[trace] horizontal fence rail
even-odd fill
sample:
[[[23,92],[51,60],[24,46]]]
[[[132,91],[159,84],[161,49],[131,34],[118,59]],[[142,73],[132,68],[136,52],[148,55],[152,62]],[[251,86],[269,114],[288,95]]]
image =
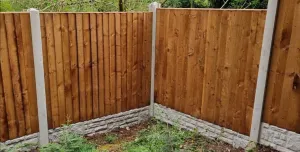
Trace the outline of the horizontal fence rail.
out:
[[[47,111],[49,128],[56,128],[68,122],[71,123],[88,120],[132,109],[149,105],[150,87],[150,81],[152,22],[152,13],[149,12],[141,13],[41,13],[40,18],[42,41],[45,78]],[[4,141],[8,139],[13,139],[28,134],[38,132],[37,102],[36,95],[34,67],[29,13],[1,13],[0,18],[1,41],[0,64],[0,141]]]

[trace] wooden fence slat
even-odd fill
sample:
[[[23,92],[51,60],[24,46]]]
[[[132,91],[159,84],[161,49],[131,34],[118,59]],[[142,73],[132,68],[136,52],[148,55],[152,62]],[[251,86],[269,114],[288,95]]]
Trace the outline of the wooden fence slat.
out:
[[[23,45],[22,30],[21,23],[20,14],[14,14],[14,18],[15,24],[16,34],[18,54],[19,63],[21,79],[22,103],[23,101],[24,108],[25,124],[26,134],[30,134],[31,133],[30,118],[29,104],[28,97],[28,90],[26,74],[25,67],[25,54]]]
[[[80,108],[80,121],[88,120],[87,119],[87,115],[86,108],[87,106],[86,101],[86,97],[85,78],[85,67],[84,56],[83,31],[83,14],[81,13],[77,14],[76,15],[76,21],[77,39],[78,62],[79,74],[79,84]]]
[[[137,32],[138,24],[138,15],[137,13],[133,13],[132,18],[132,90],[131,107],[133,108],[137,108],[137,83],[138,61],[138,52],[137,54],[138,48],[137,44],[138,40],[137,38],[138,34]]]
[[[17,137],[18,136],[18,132],[17,119],[15,112],[15,102],[13,94],[13,89],[11,75],[10,65],[8,57],[8,50],[7,35],[7,31],[5,27],[5,16],[4,14],[0,14],[0,30],[1,32],[0,53],[1,71],[5,71],[6,72],[2,72],[3,86],[4,96],[6,103],[5,103],[7,115],[9,139],[12,139]]]
[[[57,80],[58,101],[59,109],[59,121],[60,125],[65,124],[66,122],[66,106],[65,95],[64,76],[64,66],[62,42],[62,33],[61,18],[61,14],[53,14],[53,25],[54,31],[53,29],[54,35],[55,52],[56,60]]]
[[[72,107],[68,107],[73,109],[73,117],[72,122],[79,122],[80,118],[80,110],[79,91],[79,76],[78,65],[77,46],[76,27],[76,18],[75,14],[73,14],[69,13],[68,15],[69,41],[70,52],[71,78],[71,84],[72,90],[71,88],[72,96]]]
[[[299,37],[300,32],[299,31],[300,23],[299,19],[300,15],[300,4],[298,3],[294,6],[290,7],[294,7],[294,11],[290,13],[291,19],[293,24],[288,29],[289,31],[284,31],[291,34],[290,37],[289,47],[287,51],[288,53],[285,65],[285,73],[283,81],[282,95],[281,97],[279,117],[278,124],[289,130],[294,130],[300,132],[299,126],[300,126],[300,89],[299,83],[300,81],[300,50]]]
[[[98,51],[98,55],[99,73],[99,112],[100,116],[104,116],[105,112],[105,89],[104,68],[104,53],[103,30],[103,14],[97,14],[97,31]]]
[[[48,124],[48,128],[53,128],[52,124],[52,120],[51,103],[51,99],[50,86],[49,69],[48,71],[49,66],[48,59],[47,42],[46,29],[45,22],[45,18],[44,14],[40,14],[40,20],[41,30],[42,42],[43,60],[44,70],[44,74],[46,97],[47,116]]]
[[[1,125],[0,132],[0,142],[4,142],[4,141],[8,140],[8,136],[9,134],[7,120],[6,109],[4,93],[3,84],[2,74],[1,70],[1,66],[2,62],[0,62],[0,127]],[[2,29],[1,32],[3,32]],[[2,19],[1,21],[3,21]],[[2,37],[1,38],[2,40]]]
[[[92,60],[91,64],[92,68],[92,96],[93,104],[92,102],[93,108],[93,118],[95,118],[99,117],[99,92],[98,85],[99,87],[98,78],[98,63],[97,44],[97,24],[96,26],[97,21],[96,14],[92,13],[90,13],[90,18],[91,44],[91,56]]]
[[[193,76],[194,70],[194,66],[196,63],[196,56],[194,48],[195,46],[196,22],[197,22],[196,17],[196,11],[191,11],[189,12],[188,23],[188,38],[186,46],[187,45],[188,45],[187,50],[187,68],[186,95],[188,97],[186,101],[187,101],[184,108],[185,113],[186,113],[191,115],[193,111],[193,106],[194,108],[195,102],[193,98],[192,99],[193,93],[193,91],[196,90],[193,86],[194,82],[192,78]],[[171,61],[169,53],[167,53],[167,63],[169,60],[169,64],[173,64]],[[171,88],[165,90],[168,91],[166,90],[170,91],[167,93],[166,91],[166,96],[167,96],[166,100],[168,100],[169,92],[171,91]],[[171,78],[168,78],[167,76],[167,81]],[[167,82],[166,82],[166,84],[170,84]],[[168,73],[170,73],[169,71],[167,74],[168,77]],[[171,19],[170,17],[170,21],[171,23]],[[170,32],[168,31],[168,33],[172,33]],[[171,104],[169,103],[168,103],[169,105]],[[167,65],[170,66],[172,65]]]
[[[219,105],[219,109],[214,116],[214,120],[219,124],[223,126],[225,122],[226,107],[228,103],[226,103],[223,97],[224,97],[224,95],[222,91],[224,89],[226,89],[226,83],[224,83],[224,79],[226,79],[226,76],[228,72],[228,70],[226,70],[225,64],[226,48],[228,44],[227,43],[226,38],[227,40],[228,28],[229,12],[222,12],[221,21],[221,28],[219,34],[219,45],[220,47],[218,53],[217,67],[216,92],[216,101],[217,101]]]
[[[133,20],[133,15],[132,13],[128,13],[127,16],[127,110],[133,108],[132,105],[132,60],[133,54],[132,56],[133,51],[132,49],[133,43],[132,39],[133,33],[132,34],[133,28],[132,22]]]
[[[204,11],[199,13],[201,14],[200,19],[198,19],[199,23],[198,28],[199,33],[198,38],[200,39],[199,48],[197,52],[198,62],[198,66],[196,66],[195,71],[195,75],[197,75],[199,77],[194,79],[198,81],[194,85],[200,89],[196,92],[195,97],[197,101],[196,105],[195,116],[197,116],[197,118],[201,118],[202,105],[202,101],[204,85],[204,78],[205,60],[206,52],[205,48],[206,48],[207,33],[208,19],[209,15],[209,11]]]
[[[104,13],[103,16],[103,33],[104,51],[104,78],[105,98],[105,115],[107,115],[111,114],[111,110],[110,93],[110,72],[109,74],[110,68],[110,53],[109,36],[109,15],[106,13]]]
[[[121,15],[121,33],[120,38],[121,44],[121,64],[122,68],[121,75],[122,75],[121,82],[122,82],[121,86],[122,100],[121,98],[122,103],[121,108],[122,112],[125,111],[126,111],[127,107],[127,14],[123,13]]]
[[[152,28],[153,14],[151,13],[147,13],[147,26],[146,30],[147,42],[145,48],[146,52],[145,71],[146,69],[145,78],[145,102],[148,106],[150,103],[150,98],[149,100],[150,95],[151,79],[151,66],[152,42]]]
[[[24,52],[24,58],[27,83],[28,87],[27,89],[28,93],[28,98],[29,104],[28,109],[30,114],[31,128],[31,133],[38,132],[38,125],[37,106],[37,101],[35,83],[35,77],[34,70],[33,55],[31,37],[30,17],[29,14],[25,13],[20,16],[21,21],[22,37],[23,46]]]
[[[90,34],[90,26],[89,28],[90,20],[89,15],[88,13],[84,13],[83,16],[83,42],[84,60],[85,78],[86,99],[87,111],[87,120],[89,120],[93,118],[93,111],[92,94],[92,80],[91,57],[91,53]]]
[[[137,104],[136,106],[138,107],[142,107],[144,106],[144,102],[142,100],[142,82],[143,84],[142,77],[142,71],[143,51],[144,53],[143,44],[143,37],[144,19],[144,13],[138,13],[137,28],[137,76],[136,80],[137,84],[136,89],[137,87],[137,94],[136,98]]]
[[[122,73],[121,72],[122,68],[121,61],[121,22],[120,13],[116,13],[115,16],[115,20],[116,36],[115,34],[116,40],[116,59],[116,107],[117,113],[121,112],[122,111],[121,109],[122,103],[121,96],[122,92],[121,87],[122,81],[121,77]]]
[[[111,109],[110,114],[112,114],[116,113],[116,59],[115,34],[115,14],[110,13],[109,15],[108,13],[109,18],[108,22],[109,26],[108,30],[109,32],[109,55],[110,53],[109,60],[109,73],[110,91],[110,103]]]
[[[11,70],[13,93],[15,101],[15,105],[16,115],[18,123],[18,136],[24,136],[26,132],[25,129],[25,121],[23,109],[23,104],[22,100],[20,79],[19,66],[18,58],[17,53],[17,46],[15,37],[15,31],[13,14],[8,13],[10,14],[5,14],[5,21],[6,29],[7,33],[5,34],[10,35],[7,37],[8,51],[8,56],[10,64],[10,70]]]
[[[60,125],[59,123],[58,98],[57,89],[56,70],[56,61],[54,43],[53,23],[53,15],[51,14],[44,14],[45,20],[46,31],[47,45],[48,64],[49,70],[48,68],[49,74],[49,79],[50,93],[51,105],[52,121],[52,125],[53,127],[57,127]]]
[[[69,121],[73,120],[72,97],[72,90],[71,71],[70,52],[69,35],[68,18],[68,14],[64,13],[65,14],[61,14],[61,22],[62,46],[63,60],[64,78],[64,83],[65,101],[65,112],[66,120]]]

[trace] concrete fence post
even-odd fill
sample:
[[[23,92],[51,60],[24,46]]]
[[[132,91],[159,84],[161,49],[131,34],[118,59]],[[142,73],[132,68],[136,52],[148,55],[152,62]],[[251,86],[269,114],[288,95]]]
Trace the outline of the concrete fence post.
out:
[[[152,27],[152,45],[151,62],[151,80],[150,101],[150,105],[149,112],[151,117],[155,116],[154,115],[154,88],[155,70],[155,55],[156,47],[155,49],[156,37],[156,9],[159,8],[160,8],[160,4],[156,2],[154,2],[149,5],[149,11],[152,12],[153,12]]]
[[[40,15],[38,10],[32,8],[28,10],[30,14],[30,22],[31,26],[32,42],[33,49],[34,65],[35,72],[37,99],[38,111],[39,131],[39,142],[40,146],[42,146],[49,143],[48,133],[47,112],[46,105],[45,82],[44,77],[43,56],[42,47],[41,29],[40,27]]]
[[[276,22],[276,17],[278,4],[278,0],[270,0],[268,4],[265,27],[264,30],[263,40],[261,52],[259,68],[256,89],[254,105],[253,111],[251,128],[250,137],[250,141],[257,143],[259,142],[259,137],[261,124],[261,120],[263,109],[263,108],[267,78],[269,66],[269,62],[272,48],[274,31]]]

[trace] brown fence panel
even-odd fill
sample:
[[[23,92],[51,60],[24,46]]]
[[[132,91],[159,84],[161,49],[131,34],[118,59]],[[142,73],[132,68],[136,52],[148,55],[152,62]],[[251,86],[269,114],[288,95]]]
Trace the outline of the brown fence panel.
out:
[[[217,10],[185,9],[157,9],[157,52],[155,86],[156,102],[210,122],[229,128],[244,134],[249,134],[251,122],[259,60],[266,12],[265,10]]]
[[[150,91],[150,73],[152,13],[141,13],[41,13],[40,17],[43,48],[46,93],[48,121],[49,128],[54,128],[71,121],[71,123],[79,122],[144,106],[149,105]],[[0,13],[1,48],[0,51],[0,141],[4,141],[39,131],[38,130],[37,107],[34,68],[29,13]]]
[[[280,1],[277,19],[277,25],[276,25],[274,41],[271,59],[269,77],[268,75],[268,80],[264,110],[264,122],[284,128],[295,132],[300,133],[300,5],[299,1],[293,0],[288,0],[284,1]]]

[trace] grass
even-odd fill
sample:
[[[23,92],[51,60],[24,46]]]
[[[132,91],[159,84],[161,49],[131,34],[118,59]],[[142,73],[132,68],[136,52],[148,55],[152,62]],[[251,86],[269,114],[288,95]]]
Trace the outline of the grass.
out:
[[[51,143],[39,149],[40,152],[97,152],[96,145],[91,144],[88,140],[84,138],[84,137],[69,131],[69,127],[68,126],[64,126],[64,128],[63,132],[59,137],[59,142],[57,142]]]
[[[157,120],[156,124],[151,126],[147,129],[145,129],[139,132],[138,137],[133,141],[128,143],[123,146],[123,151],[128,152],[167,152],[165,151],[172,152],[178,152],[180,151],[191,152],[199,150],[200,146],[202,150],[205,149],[205,144],[206,142],[203,137],[199,135],[195,132],[192,132],[181,129],[177,127],[168,125],[158,121]],[[194,141],[189,143],[185,141],[189,140],[187,141]]]
[[[106,134],[105,138],[104,139],[106,142],[110,144],[115,142],[118,138],[119,137],[115,134]]]

